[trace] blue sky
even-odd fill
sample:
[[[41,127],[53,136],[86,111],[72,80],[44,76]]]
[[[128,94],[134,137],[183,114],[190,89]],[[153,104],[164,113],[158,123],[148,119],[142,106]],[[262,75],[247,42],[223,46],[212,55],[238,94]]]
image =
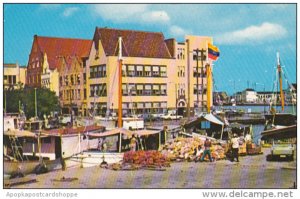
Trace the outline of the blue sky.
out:
[[[219,91],[226,91],[230,93],[244,89],[248,86],[252,87],[256,83],[256,90],[263,90],[264,84],[266,90],[272,90],[276,61],[276,51],[279,51],[286,75],[290,83],[296,82],[296,4],[126,4],[5,4],[3,9],[4,13],[4,63],[13,63],[17,62],[26,66],[33,39],[33,35],[92,39],[96,26],[104,27],[162,32],[166,38],[175,38],[179,41],[183,41],[186,34],[214,37],[214,44],[220,48],[220,59],[215,62],[214,71],[215,89]]]

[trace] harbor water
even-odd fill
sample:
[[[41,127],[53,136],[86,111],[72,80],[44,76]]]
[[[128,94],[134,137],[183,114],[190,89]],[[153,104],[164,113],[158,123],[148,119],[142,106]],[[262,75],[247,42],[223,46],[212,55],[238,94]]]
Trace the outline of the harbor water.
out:
[[[267,106],[260,105],[258,106],[251,106],[247,105],[247,106],[242,105],[238,105],[236,106],[216,106],[216,110],[231,110],[242,111],[245,113],[260,113],[264,114],[265,113],[269,113],[269,106],[265,105]],[[252,124],[253,132],[253,139],[256,144],[258,144],[258,143],[261,138],[261,133],[264,129],[264,125],[262,124],[254,124],[253,126]],[[295,106],[289,105],[284,107],[284,113],[288,113],[292,114],[297,115],[297,107]],[[277,112],[282,112],[281,110],[281,106],[277,106],[275,107]]]

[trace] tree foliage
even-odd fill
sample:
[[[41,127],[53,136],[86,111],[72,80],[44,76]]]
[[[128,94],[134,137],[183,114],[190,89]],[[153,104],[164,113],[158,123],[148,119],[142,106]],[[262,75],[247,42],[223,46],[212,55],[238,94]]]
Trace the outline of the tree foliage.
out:
[[[23,107],[27,118],[34,117],[35,115],[35,90],[34,88],[24,87],[26,88],[15,90],[11,90],[5,91],[4,98],[5,96],[6,106],[6,112],[10,113],[14,113],[19,112],[19,104]],[[39,119],[40,117],[41,119],[44,114],[48,115],[53,111],[59,111],[60,107],[59,106],[59,100],[55,93],[45,88],[37,88],[36,90],[37,102],[37,112]]]

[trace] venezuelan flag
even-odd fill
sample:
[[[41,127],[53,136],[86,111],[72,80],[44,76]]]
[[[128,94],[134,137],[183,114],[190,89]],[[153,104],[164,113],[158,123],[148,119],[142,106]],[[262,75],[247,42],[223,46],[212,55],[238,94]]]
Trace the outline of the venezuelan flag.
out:
[[[219,49],[215,46],[211,45],[213,44],[208,43],[208,58],[212,59],[213,60],[217,60],[217,58],[218,58],[220,54]]]

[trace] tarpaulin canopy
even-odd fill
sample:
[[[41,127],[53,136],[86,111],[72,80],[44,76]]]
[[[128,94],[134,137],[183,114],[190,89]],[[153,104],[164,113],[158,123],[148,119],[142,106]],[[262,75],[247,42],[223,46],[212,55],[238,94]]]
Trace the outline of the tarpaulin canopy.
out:
[[[216,117],[212,114],[211,113],[209,114],[203,114],[199,115],[199,117],[192,121],[184,125],[185,128],[189,128],[194,126],[200,122],[205,120],[218,125],[223,126],[224,126],[224,123],[221,121]]]
[[[203,116],[201,117],[203,117],[207,120],[213,123],[223,126],[225,124],[217,118],[212,114],[210,113],[211,114],[206,114]]]
[[[6,136],[23,137],[28,137],[37,138],[37,135],[36,134],[26,130],[8,130],[10,131],[5,131],[4,134]]]
[[[290,126],[282,127],[278,128],[274,128],[269,130],[266,130],[261,133],[262,137],[261,139],[263,140],[272,139],[281,139],[296,138],[297,136],[297,125],[292,125]]]
[[[161,131],[149,130],[141,130],[131,131],[124,128],[115,128],[117,129],[112,129],[112,130],[101,133],[88,133],[89,137],[94,138],[98,138],[110,136],[117,135],[121,133],[122,134],[128,136],[126,137],[131,137],[133,135],[137,135],[142,136],[155,134],[160,132]]]

